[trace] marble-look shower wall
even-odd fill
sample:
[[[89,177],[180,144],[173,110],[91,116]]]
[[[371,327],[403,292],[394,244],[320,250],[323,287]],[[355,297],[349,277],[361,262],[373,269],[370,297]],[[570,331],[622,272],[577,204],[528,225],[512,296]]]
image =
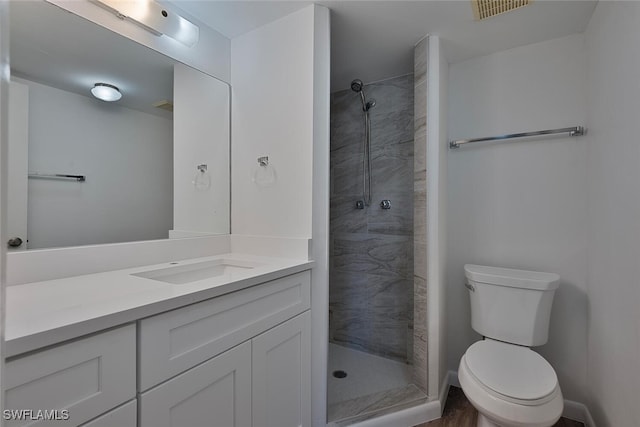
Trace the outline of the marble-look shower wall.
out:
[[[371,353],[411,363],[413,356],[413,185],[414,83],[412,74],[366,85],[364,89],[368,100],[376,99],[376,106],[370,110],[371,126],[372,205],[362,210],[355,209],[356,201],[363,199],[363,155],[364,115],[359,95],[350,90],[333,93],[331,97],[331,196],[330,225],[331,239],[330,290],[330,338],[332,342]],[[391,200],[391,210],[382,210],[379,203],[384,199]]]
[[[429,39],[425,38],[417,44],[414,51],[415,99],[415,146],[413,187],[414,191],[414,251],[415,255],[413,268],[414,316],[414,383],[424,390],[428,389],[427,379],[428,369],[427,336],[427,210],[426,198],[427,178],[426,165],[427,133],[427,83],[428,49]]]

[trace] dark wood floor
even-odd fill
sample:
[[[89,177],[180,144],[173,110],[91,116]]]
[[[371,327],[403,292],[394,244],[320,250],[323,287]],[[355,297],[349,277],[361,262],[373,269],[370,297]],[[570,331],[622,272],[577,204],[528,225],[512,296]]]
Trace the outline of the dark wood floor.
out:
[[[442,418],[415,427],[475,427],[477,422],[477,411],[469,402],[460,388],[456,387],[450,387],[450,388]],[[582,423],[564,418],[561,418],[553,427],[585,427]]]

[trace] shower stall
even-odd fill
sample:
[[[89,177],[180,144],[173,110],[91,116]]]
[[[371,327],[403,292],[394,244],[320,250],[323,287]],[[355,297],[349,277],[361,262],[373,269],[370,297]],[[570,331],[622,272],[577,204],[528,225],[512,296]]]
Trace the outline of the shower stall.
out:
[[[424,378],[414,369],[416,357],[424,358],[426,354],[426,341],[414,331],[414,315],[423,317],[425,308],[414,308],[414,77],[410,74],[369,84],[357,79],[352,82],[351,88],[331,94],[331,132],[330,265],[328,395],[328,420],[339,425],[347,425],[367,418],[427,401]]]

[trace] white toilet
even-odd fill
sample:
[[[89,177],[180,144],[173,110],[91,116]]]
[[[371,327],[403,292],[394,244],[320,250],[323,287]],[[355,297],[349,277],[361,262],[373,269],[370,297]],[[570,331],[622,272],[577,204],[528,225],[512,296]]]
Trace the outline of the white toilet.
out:
[[[472,328],[486,338],[471,345],[461,358],[458,375],[462,390],[479,413],[477,427],[491,426],[546,427],[556,423],[563,411],[563,399],[555,371],[545,359],[528,347],[542,345],[547,342],[550,315],[554,294],[559,284],[559,276],[555,274],[465,264],[466,285],[469,290],[471,304]]]

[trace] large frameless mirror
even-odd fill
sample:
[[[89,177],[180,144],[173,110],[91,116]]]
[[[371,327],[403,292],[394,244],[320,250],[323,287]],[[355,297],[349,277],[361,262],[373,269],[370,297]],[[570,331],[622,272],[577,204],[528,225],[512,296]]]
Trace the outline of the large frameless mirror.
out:
[[[230,177],[229,85],[44,1],[16,2],[10,4],[10,52],[11,72],[9,122],[9,181],[8,231],[10,250],[20,250],[147,240],[207,234],[229,234]],[[101,92],[118,100],[114,101],[97,99]]]

